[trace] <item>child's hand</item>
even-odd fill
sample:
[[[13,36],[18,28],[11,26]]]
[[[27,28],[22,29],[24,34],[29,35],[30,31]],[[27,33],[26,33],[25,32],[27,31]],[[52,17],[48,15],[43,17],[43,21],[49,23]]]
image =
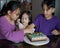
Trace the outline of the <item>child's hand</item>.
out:
[[[20,19],[17,19],[17,23],[20,23]]]
[[[35,29],[33,27],[32,31],[34,34]]]
[[[21,22],[20,24],[20,19],[18,19],[17,22],[19,29],[24,29],[24,26]]]
[[[24,33],[34,33],[33,30],[34,29],[24,29]]]
[[[59,32],[57,30],[53,30],[52,33],[54,35],[59,35]]]

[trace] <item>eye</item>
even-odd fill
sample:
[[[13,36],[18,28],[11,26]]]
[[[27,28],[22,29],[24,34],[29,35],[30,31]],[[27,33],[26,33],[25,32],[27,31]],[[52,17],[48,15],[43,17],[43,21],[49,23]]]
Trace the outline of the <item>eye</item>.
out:
[[[43,9],[43,11],[48,11],[50,9]]]
[[[16,14],[16,16],[19,16],[19,14]]]
[[[19,16],[21,14],[16,14],[16,16]]]

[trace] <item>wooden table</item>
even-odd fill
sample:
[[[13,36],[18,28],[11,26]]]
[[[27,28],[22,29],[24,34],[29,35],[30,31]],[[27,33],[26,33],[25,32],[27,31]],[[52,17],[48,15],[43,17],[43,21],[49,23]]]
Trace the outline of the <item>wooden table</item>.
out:
[[[35,46],[25,43],[24,41],[21,46],[18,48],[50,48],[50,46],[45,45],[39,46]],[[60,36],[58,36],[59,39],[56,38],[55,40],[51,40],[53,41],[49,43],[52,43],[53,46],[57,46],[56,47],[56,48],[60,48],[60,45],[59,47],[60,43],[59,44],[57,43],[59,42],[60,42],[60,38]],[[57,45],[54,44],[54,42],[56,42],[57,44]],[[57,40],[58,40],[57,42],[55,41]],[[53,48],[54,48],[55,47],[53,47]]]
[[[28,44],[27,45],[24,41],[21,46],[17,47],[18,48],[47,48],[47,46],[46,45],[40,46],[33,46]]]
[[[21,43],[21,45],[15,47],[15,48],[50,48],[45,45],[42,46],[33,46],[33,45],[28,44],[24,42]],[[1,43],[0,45],[2,44],[3,41],[4,41],[4,44],[8,46],[8,44],[11,44],[4,40],[0,40],[0,43]],[[0,48],[8,48],[3,46],[3,47],[0,47]],[[60,37],[59,37],[58,41],[60,41]],[[52,42],[53,46],[55,46],[55,44],[53,44],[53,42]],[[54,43],[56,40],[54,40]],[[59,46],[60,44],[59,45],[57,44]],[[57,43],[59,43],[57,42]],[[11,48],[11,47],[10,47]],[[57,47],[58,48],[58,47]]]

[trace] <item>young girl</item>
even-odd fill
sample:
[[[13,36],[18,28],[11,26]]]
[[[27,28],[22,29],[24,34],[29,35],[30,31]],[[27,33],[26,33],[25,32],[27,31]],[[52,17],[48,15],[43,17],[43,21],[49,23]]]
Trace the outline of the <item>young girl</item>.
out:
[[[25,28],[32,23],[32,17],[30,12],[28,11],[24,11],[21,15],[20,17],[21,21],[21,23],[24,25],[24,29]]]
[[[20,24],[18,19],[19,28],[21,29],[25,29],[26,27],[32,23],[32,17],[30,11],[23,11],[20,16],[20,22],[21,22]],[[34,28],[33,31],[34,33]],[[21,27],[20,28],[20,26],[21,26]]]
[[[55,0],[44,0],[42,3],[43,14],[39,14],[34,21],[28,28],[32,28],[36,27],[36,32],[41,32],[48,36],[50,39],[51,42],[55,37],[54,35],[59,35],[60,33],[60,19],[56,16],[53,15],[53,14],[55,11]]]
[[[15,22],[19,16],[21,12],[21,6],[19,2],[15,1],[11,1],[5,6],[4,10],[5,8],[4,13],[5,13],[3,17],[2,15],[0,18],[0,39],[5,39],[16,43],[21,42],[24,40],[24,34],[27,33],[32,33],[30,29],[19,30],[15,30],[16,26],[15,27]],[[29,32],[29,30],[30,30],[30,31]]]

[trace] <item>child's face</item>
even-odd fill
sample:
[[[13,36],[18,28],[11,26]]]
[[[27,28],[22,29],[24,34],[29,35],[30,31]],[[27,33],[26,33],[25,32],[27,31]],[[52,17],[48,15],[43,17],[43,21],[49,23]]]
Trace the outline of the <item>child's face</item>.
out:
[[[48,9],[48,7],[45,3],[43,6],[43,12],[45,16],[45,17],[49,17],[53,15],[51,14],[54,13],[55,9],[56,8],[52,8],[52,7]]]
[[[9,13],[10,15],[11,20],[15,20],[14,21],[19,17],[20,13],[20,9],[19,8],[14,11]]]
[[[27,26],[29,22],[29,18],[27,14],[25,12],[22,16],[21,21],[23,25]]]

